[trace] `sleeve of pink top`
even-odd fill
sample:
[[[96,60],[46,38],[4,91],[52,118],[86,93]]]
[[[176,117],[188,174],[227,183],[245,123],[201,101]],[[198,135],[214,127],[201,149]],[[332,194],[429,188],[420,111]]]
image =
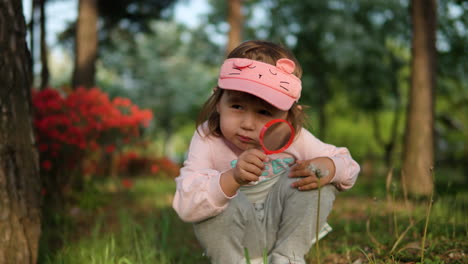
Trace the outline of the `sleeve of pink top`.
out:
[[[219,214],[227,207],[228,201],[234,197],[228,197],[222,190],[219,182],[221,172],[213,169],[212,161],[213,163],[212,149],[208,139],[202,138],[196,131],[190,145],[187,159],[184,163],[184,167],[180,170],[180,174],[176,179],[176,192],[173,201],[173,207],[182,220],[188,222],[197,222]]]
[[[309,159],[319,157],[328,157],[332,159],[334,163],[336,171],[335,170],[335,175],[331,181],[338,189],[343,190],[350,189],[354,184],[357,178],[360,168],[359,164],[352,158],[347,148],[343,147],[338,147],[322,142],[305,129],[302,129],[299,136],[294,144],[299,149],[299,153],[304,153],[304,158]]]

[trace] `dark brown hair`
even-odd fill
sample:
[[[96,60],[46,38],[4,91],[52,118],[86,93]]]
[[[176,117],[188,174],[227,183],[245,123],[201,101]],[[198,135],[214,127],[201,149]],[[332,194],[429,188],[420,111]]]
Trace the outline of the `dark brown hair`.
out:
[[[293,74],[300,78],[302,75],[302,69],[299,63],[292,53],[283,47],[270,42],[256,40],[254,41],[248,41],[244,42],[230,52],[227,58],[245,58],[271,64],[276,66],[276,61],[282,58],[287,58],[293,61],[296,66]],[[213,135],[218,137],[222,135],[220,127],[220,118],[216,108],[225,90],[218,87],[215,87],[212,95],[208,99],[203,106],[196,123],[197,129],[206,121],[208,121],[208,126],[203,130],[207,136]],[[304,112],[302,107],[296,103],[294,103],[288,112],[288,121],[292,124],[296,131],[296,133],[299,133],[302,126],[303,126],[305,118]]]

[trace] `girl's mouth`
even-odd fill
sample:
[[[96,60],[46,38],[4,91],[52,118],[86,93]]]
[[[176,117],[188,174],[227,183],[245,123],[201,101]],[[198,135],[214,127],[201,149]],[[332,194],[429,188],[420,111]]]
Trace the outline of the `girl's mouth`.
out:
[[[238,137],[241,142],[248,143],[252,143],[253,141],[253,139],[252,138],[240,135],[238,135]]]

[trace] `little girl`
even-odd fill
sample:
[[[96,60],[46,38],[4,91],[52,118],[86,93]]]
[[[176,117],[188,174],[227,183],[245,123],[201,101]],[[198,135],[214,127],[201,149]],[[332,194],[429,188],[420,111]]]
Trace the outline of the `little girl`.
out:
[[[247,248],[252,263],[260,263],[264,253],[268,254],[268,264],[305,263],[304,257],[311,247],[316,236],[316,221],[318,194],[317,187],[321,185],[321,197],[319,225],[322,229],[327,226],[325,222],[331,210],[336,192],[352,188],[360,170],[359,166],[351,157],[347,149],[323,143],[302,127],[303,121],[302,107],[297,104],[301,91],[301,68],[295,57],[285,49],[272,43],[263,41],[249,41],[243,43],[231,52],[221,67],[217,87],[202,109],[190,146],[187,159],[176,180],[177,188],[173,202],[173,207],[183,221],[194,223],[195,234],[213,264],[246,263],[245,252]],[[283,153],[267,155],[260,148],[259,135],[263,126],[272,119],[287,119],[295,129],[296,135],[292,144]]]

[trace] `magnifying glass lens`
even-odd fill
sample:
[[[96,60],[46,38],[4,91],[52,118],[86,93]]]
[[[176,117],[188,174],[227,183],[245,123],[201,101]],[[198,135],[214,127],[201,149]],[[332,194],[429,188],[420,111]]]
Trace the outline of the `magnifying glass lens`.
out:
[[[264,151],[268,154],[278,153],[284,151],[291,144],[294,137],[294,130],[290,123],[285,120],[281,119],[275,119],[266,124],[261,133],[260,138],[261,144]]]

